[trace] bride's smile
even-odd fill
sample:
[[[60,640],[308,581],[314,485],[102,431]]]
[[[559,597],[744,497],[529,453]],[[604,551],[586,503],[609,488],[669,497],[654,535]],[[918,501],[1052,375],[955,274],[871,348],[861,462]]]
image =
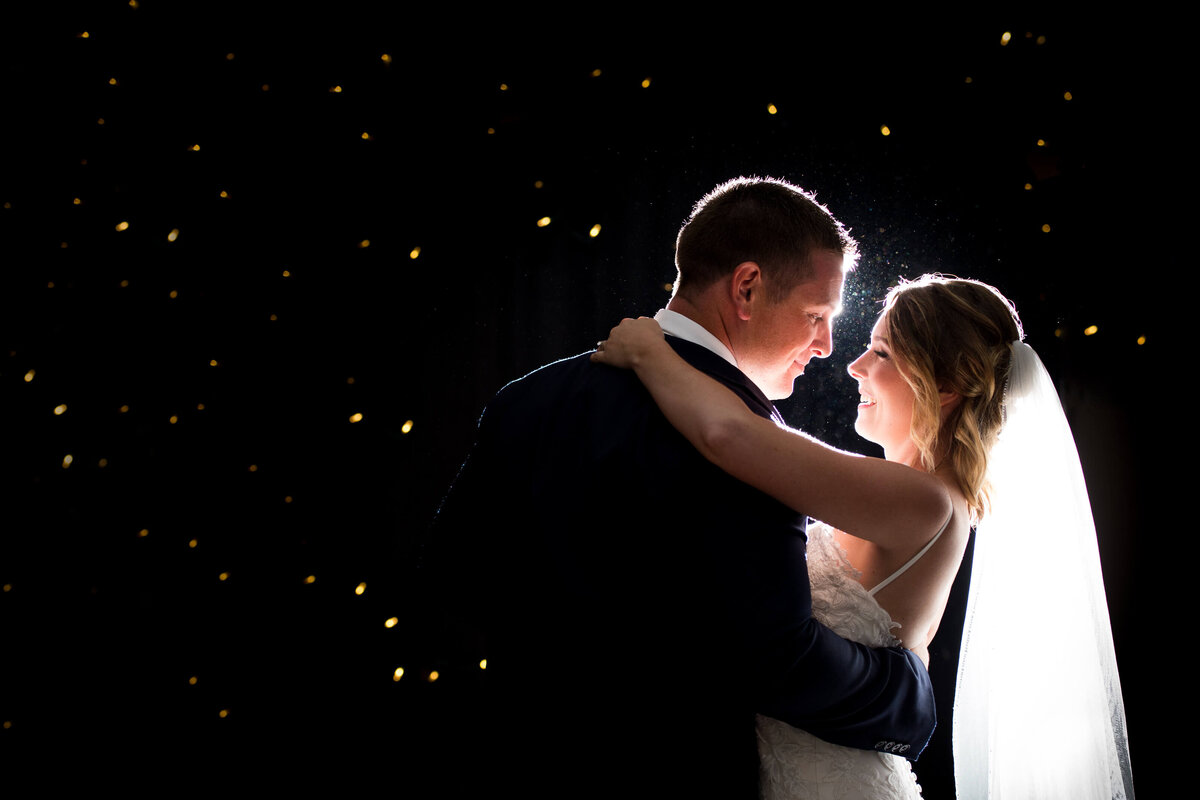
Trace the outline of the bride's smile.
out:
[[[909,443],[915,393],[904,378],[899,364],[892,354],[886,336],[885,317],[880,317],[872,330],[871,341],[865,352],[848,367],[849,374],[857,380],[859,385],[860,401],[855,427],[859,434],[868,440],[883,446],[889,460],[899,460],[899,449]]]

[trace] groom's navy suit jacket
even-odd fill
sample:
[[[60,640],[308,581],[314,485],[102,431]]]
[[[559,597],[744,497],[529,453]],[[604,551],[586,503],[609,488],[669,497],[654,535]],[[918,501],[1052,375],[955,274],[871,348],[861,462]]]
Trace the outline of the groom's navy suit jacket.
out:
[[[915,759],[934,729],[934,703],[928,676],[914,655],[900,649],[871,649],[845,641],[813,619],[805,553],[805,518],[712,466],[667,422],[633,372],[592,364],[585,354],[546,366],[502,389],[481,417],[476,445],[440,510],[431,541],[430,564],[456,620],[469,624],[487,661],[486,686],[462,713],[461,739],[476,747],[470,776],[486,785],[515,784],[521,792],[562,797],[584,795],[756,798],[755,712],[777,717],[832,742],[864,749],[890,749]],[[765,418],[778,412],[744,374],[701,346],[669,336],[672,346],[690,363],[722,382]]]

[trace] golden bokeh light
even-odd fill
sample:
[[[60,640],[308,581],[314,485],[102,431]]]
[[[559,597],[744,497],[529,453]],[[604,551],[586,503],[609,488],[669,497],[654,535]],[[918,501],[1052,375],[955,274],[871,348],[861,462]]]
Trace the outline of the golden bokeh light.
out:
[[[404,669],[402,667],[398,667],[394,670],[392,680],[395,681],[399,681],[403,677],[404,673]]]
[[[366,590],[366,582],[361,582],[355,586],[354,593],[360,596],[364,594]]]
[[[768,104],[767,109],[768,114],[773,115],[777,114],[778,108],[773,104]]]
[[[1139,346],[1145,344],[1146,342],[1146,337],[1143,335],[1138,337],[1136,341]]]
[[[146,527],[138,531],[137,536],[140,538],[145,538],[149,536],[149,531]]]
[[[199,682],[197,676],[190,676],[188,680],[189,685],[195,685]]]
[[[487,669],[487,659],[482,659],[479,663],[479,667],[482,671]]]
[[[349,423],[357,423],[363,419],[363,415],[360,413],[353,413],[349,418]]]
[[[53,411],[54,415],[62,415],[67,409],[67,404],[60,404],[55,407]]]
[[[1098,331],[1098,325],[1092,325],[1085,328],[1083,332],[1085,336],[1090,336],[1096,334]]]
[[[398,618],[394,616],[387,619],[384,624],[386,628],[391,628],[395,627],[398,623]]]
[[[405,421],[401,428],[401,432],[404,434],[410,433],[413,428],[414,422],[410,419]]]
[[[890,128],[886,125],[882,125],[880,129],[882,136],[890,136],[891,132]]]
[[[440,676],[438,671],[434,670],[429,673],[428,678],[428,682],[433,682],[437,681]]]
[[[417,246],[412,249],[409,254],[410,259],[414,260],[418,258],[421,252],[421,247]]]
[[[316,579],[315,575],[310,574],[304,578],[304,584],[311,584],[315,583]]]
[[[589,234],[590,238],[594,238],[598,236],[601,230],[601,224],[596,224],[591,227]]]
[[[648,76],[641,81],[641,88],[649,88],[651,84],[651,80]]]
[[[229,572],[223,572],[219,573],[218,578],[221,581],[226,581],[229,577]]]
[[[69,468],[69,467],[73,461],[73,456],[70,454],[68,454],[63,457],[62,464],[63,469]]]
[[[1010,42],[1012,37],[1010,32],[1004,32],[1001,37],[1001,45],[1004,46]]]
[[[25,373],[24,377],[24,381],[28,383],[33,381],[36,373],[34,369],[30,369]]]
[[[129,223],[126,221],[122,221],[115,226],[115,231],[126,231],[129,227]]]
[[[551,219],[548,215],[539,219],[536,223],[538,227],[545,227],[551,223]]]
[[[168,242],[173,242],[177,240],[179,233],[179,228],[174,228],[168,233],[167,238]]]
[[[1044,233],[1047,233],[1051,231],[1051,227],[1048,223],[1043,225],[1041,229]]]

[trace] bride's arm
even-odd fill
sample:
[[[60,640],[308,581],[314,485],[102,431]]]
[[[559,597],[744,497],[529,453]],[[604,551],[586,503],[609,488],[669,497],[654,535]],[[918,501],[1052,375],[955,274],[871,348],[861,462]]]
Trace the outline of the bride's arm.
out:
[[[660,328],[652,319],[623,320],[592,360],[634,370],[667,418],[705,457],[728,473],[770,495],[790,507],[887,549],[912,550],[924,544],[948,520],[953,506],[948,493],[938,478],[903,465],[835,450],[798,431],[784,428],[753,413],[735,394],[679,357],[664,339]]]

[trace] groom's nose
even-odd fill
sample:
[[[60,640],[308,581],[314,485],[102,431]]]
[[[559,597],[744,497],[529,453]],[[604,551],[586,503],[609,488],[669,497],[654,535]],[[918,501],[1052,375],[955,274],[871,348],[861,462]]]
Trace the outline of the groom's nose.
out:
[[[815,357],[822,358],[828,357],[832,351],[832,335],[831,326],[828,320],[821,320],[817,325],[817,331],[810,347]]]

